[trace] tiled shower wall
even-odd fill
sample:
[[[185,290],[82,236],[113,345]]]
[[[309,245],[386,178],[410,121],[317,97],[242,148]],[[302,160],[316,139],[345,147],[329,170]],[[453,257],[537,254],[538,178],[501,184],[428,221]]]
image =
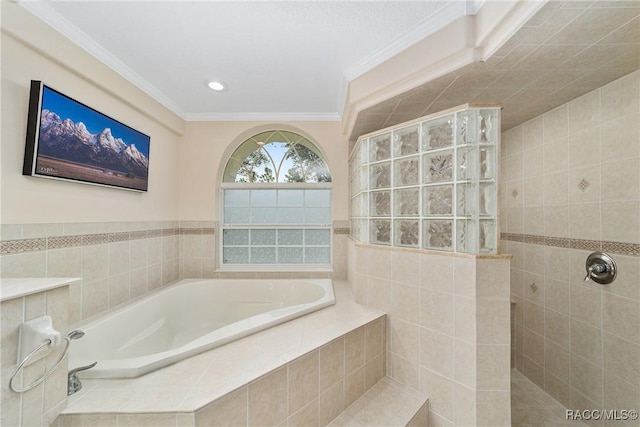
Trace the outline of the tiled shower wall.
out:
[[[215,221],[170,221],[166,222],[142,222],[2,225],[0,240],[0,277],[81,277],[83,282],[71,286],[69,290],[69,323],[74,323],[95,315],[183,278],[272,278],[315,277],[346,278],[346,243],[348,234],[347,221],[335,221],[333,232],[333,272],[275,272],[271,273],[239,272],[215,272],[216,253]]]
[[[509,258],[501,256],[479,256],[361,244],[348,239],[348,278],[357,302],[387,312],[387,375],[408,386],[418,390],[429,398],[431,425],[438,426],[510,426],[509,309]]]
[[[511,296],[514,303],[512,362],[516,368],[566,406],[575,409],[640,409],[640,71],[636,71],[508,131],[503,134],[501,204],[502,251],[513,255],[511,270]],[[607,286],[584,281],[586,257],[597,249],[613,255],[619,270],[617,279]],[[638,421],[620,422],[615,425],[640,425]]]

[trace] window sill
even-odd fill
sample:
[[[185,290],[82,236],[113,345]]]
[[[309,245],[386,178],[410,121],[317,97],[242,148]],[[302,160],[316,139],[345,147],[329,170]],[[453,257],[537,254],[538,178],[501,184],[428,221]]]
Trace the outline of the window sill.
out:
[[[214,271],[219,272],[333,272],[333,268],[332,265],[309,265],[311,264],[303,265],[265,265],[236,264],[232,265],[228,265],[219,267]]]

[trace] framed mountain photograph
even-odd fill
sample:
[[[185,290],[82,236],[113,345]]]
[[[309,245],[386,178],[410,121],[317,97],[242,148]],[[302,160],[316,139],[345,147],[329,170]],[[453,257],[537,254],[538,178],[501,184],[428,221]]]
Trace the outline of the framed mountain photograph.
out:
[[[51,88],[39,81],[31,81],[23,175],[56,179],[147,192],[148,186],[150,137],[75,100]]]

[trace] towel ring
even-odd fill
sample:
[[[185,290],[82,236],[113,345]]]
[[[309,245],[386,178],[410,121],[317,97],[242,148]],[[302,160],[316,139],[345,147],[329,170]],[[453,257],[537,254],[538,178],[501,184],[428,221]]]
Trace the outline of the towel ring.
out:
[[[43,348],[52,344],[52,340],[47,339],[26,356],[23,360],[17,367],[9,382],[10,388],[17,393],[23,393],[33,388],[41,383],[53,373],[69,352],[70,340],[67,336],[63,336],[64,343],[65,347],[60,357],[51,368],[50,368],[39,378],[30,384],[21,388],[16,387],[13,385],[13,381],[18,374],[34,355],[38,353]]]

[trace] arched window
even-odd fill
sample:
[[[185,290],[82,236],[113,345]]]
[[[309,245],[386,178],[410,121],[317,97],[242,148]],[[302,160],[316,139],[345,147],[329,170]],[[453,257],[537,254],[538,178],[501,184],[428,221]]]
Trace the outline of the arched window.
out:
[[[224,171],[222,189],[222,212],[221,267],[229,269],[290,269],[330,268],[331,261],[331,176],[323,156],[314,144],[306,138],[294,132],[282,130],[273,130],[260,133],[244,141],[229,158]]]
[[[317,148],[306,138],[289,131],[275,130],[260,133],[246,140],[235,151],[226,165],[223,182],[254,183],[308,183],[331,182],[331,178],[326,164]]]

